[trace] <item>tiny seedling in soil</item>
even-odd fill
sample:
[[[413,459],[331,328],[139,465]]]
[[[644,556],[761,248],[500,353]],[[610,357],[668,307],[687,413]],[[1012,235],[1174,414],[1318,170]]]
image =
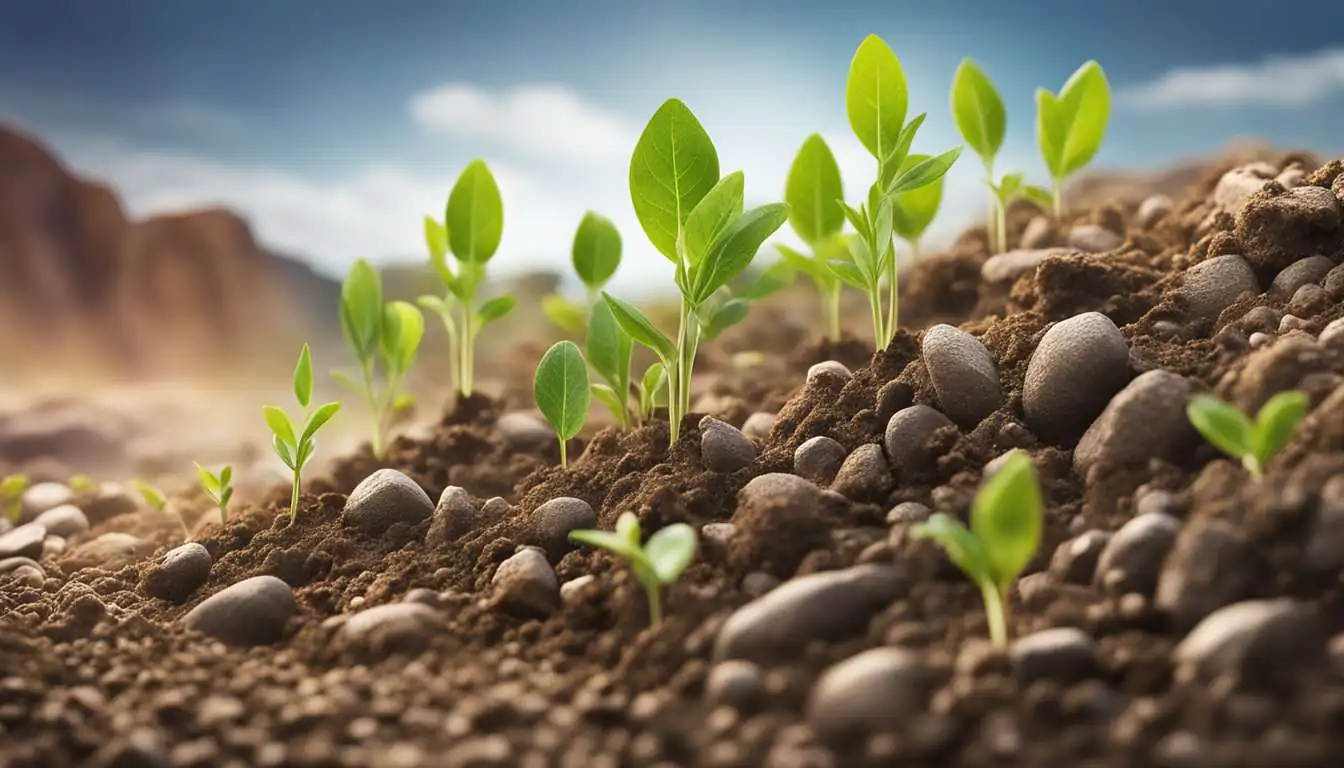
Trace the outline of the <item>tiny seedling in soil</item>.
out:
[[[262,408],[268,426],[273,436],[273,448],[281,460],[293,473],[289,523],[293,525],[298,509],[302,470],[315,453],[315,433],[330,420],[340,409],[340,403],[333,402],[322,405],[310,413],[308,409],[311,401],[313,386],[311,354],[308,344],[304,344],[293,377],[293,387],[297,402],[305,410],[303,422],[292,421],[286,411],[279,406],[267,405]],[[301,431],[297,426],[302,423]]]
[[[219,510],[221,523],[228,523],[228,505],[233,493],[233,489],[231,484],[233,471],[231,466],[225,465],[217,474],[196,463],[196,467],[201,485],[205,493],[215,504]]]
[[[571,341],[561,341],[552,346],[540,361],[534,376],[534,397],[536,404],[556,432],[559,441],[561,466],[567,466],[567,442],[581,431],[586,420],[589,406],[590,386],[586,363],[578,346]]]
[[[412,407],[413,401],[403,388],[406,377],[415,360],[424,332],[424,318],[412,304],[400,301],[384,302],[381,279],[378,273],[367,261],[360,259],[353,265],[342,285],[340,318],[343,334],[358,363],[359,373],[357,378],[338,371],[332,371],[333,377],[365,400],[374,418],[374,429],[371,445],[374,456],[381,459],[384,455],[388,434],[398,415]]]
[[[656,409],[668,406],[668,378],[666,374],[666,370],[661,362],[655,362],[647,368],[638,385],[639,417],[641,421],[647,421],[651,419]]]
[[[16,523],[21,519],[23,507],[22,502],[23,494],[27,491],[31,484],[28,476],[17,474],[4,477],[0,482],[0,513],[11,522]]]
[[[656,532],[641,547],[641,531],[638,519],[633,513],[625,512],[618,518],[615,533],[598,530],[578,530],[568,534],[571,541],[605,549],[626,560],[646,594],[651,624],[659,624],[662,616],[662,589],[673,584],[695,557],[697,538],[694,528],[684,523],[675,523]]]
[[[183,532],[185,541],[190,538],[190,531],[185,520],[180,513],[169,512],[167,497],[160,489],[144,481],[137,479],[133,479],[130,484],[139,495],[148,507],[158,513],[175,517]]]
[[[795,233],[807,246],[810,252],[805,254],[783,245],[777,246],[786,262],[796,271],[810,278],[822,296],[827,335],[837,340],[840,335],[840,295],[843,284],[828,267],[828,260],[842,256],[844,244],[840,237],[845,221],[844,211],[835,201],[844,199],[842,177],[834,155],[820,134],[812,134],[805,141],[795,157],[787,178],[784,201],[790,205],[789,222]]]
[[[1293,390],[1279,393],[1270,398],[1258,412],[1254,420],[1231,404],[1210,395],[1199,395],[1193,398],[1187,406],[1187,415],[1191,423],[1212,445],[1240,462],[1255,479],[1263,477],[1266,463],[1285,446],[1308,411],[1310,402],[1304,392]]]
[[[84,474],[75,474],[67,482],[67,487],[78,496],[85,497],[91,497],[99,494],[101,489],[98,483],[91,476]]]
[[[992,641],[998,647],[1006,647],[1007,637],[1009,595],[1012,584],[1034,555],[1040,543],[1043,525],[1042,501],[1033,463],[1025,453],[1014,451],[995,475],[983,484],[973,503],[969,529],[956,519],[944,513],[936,514],[913,530],[916,537],[931,539],[945,549],[951,561],[980,586]]]
[[[593,305],[588,323],[586,344],[589,364],[604,381],[591,383],[591,394],[612,412],[622,428],[628,427],[631,419],[629,401],[631,391],[633,340],[618,323],[606,298],[598,298]],[[636,408],[635,420],[642,420],[643,413]]]
[[[571,254],[573,269],[586,289],[586,301],[582,305],[557,294],[547,295],[542,302],[543,311],[551,322],[568,333],[582,335],[585,331],[590,313],[597,302],[602,289],[614,274],[620,263],[622,243],[619,231],[609,219],[589,210],[580,222],[573,240]]]
[[[1038,147],[1052,178],[1052,209],[1057,219],[1062,212],[1062,186],[1067,178],[1083,168],[1093,159],[1103,140],[1110,112],[1110,88],[1103,70],[1096,61],[1087,61],[1074,72],[1057,95],[1044,88],[1038,88],[1036,92],[1037,115],[1036,130]]]
[[[450,357],[453,361],[452,379],[454,386],[463,397],[470,397],[473,391],[475,364],[475,342],[483,327],[507,315],[515,307],[516,299],[507,295],[494,297],[477,305],[477,291],[485,280],[487,264],[497,251],[502,238],[504,218],[502,197],[494,177],[484,161],[477,159],[468,164],[459,177],[450,194],[443,224],[426,217],[424,221],[425,236],[433,266],[445,290],[443,296],[423,296],[418,299],[420,307],[439,315],[448,337]],[[446,258],[450,251],[458,264],[455,270]]]

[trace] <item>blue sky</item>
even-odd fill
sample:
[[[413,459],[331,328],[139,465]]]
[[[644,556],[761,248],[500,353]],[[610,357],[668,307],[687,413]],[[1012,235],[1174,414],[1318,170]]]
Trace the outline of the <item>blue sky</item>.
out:
[[[136,215],[220,203],[243,211],[265,241],[337,273],[359,255],[377,260],[420,254],[419,216],[439,211],[460,167],[481,155],[495,168],[506,197],[506,233],[497,264],[503,271],[565,262],[572,230],[587,207],[606,213],[621,226],[628,248],[618,282],[636,288],[665,267],[644,243],[625,190],[628,155],[643,123],[663,99],[675,95],[690,104],[715,140],[725,169],[744,168],[750,198],[778,199],[792,154],[810,132],[823,132],[839,158],[851,191],[866,187],[873,169],[846,125],[842,88],[852,51],[867,33],[881,34],[901,57],[910,83],[912,112],[930,113],[916,146],[928,152],[960,144],[948,114],[947,88],[958,61],[968,55],[983,64],[1009,103],[1009,139],[1000,164],[1042,178],[1032,141],[1033,89],[1040,84],[1056,90],[1079,63],[1096,57],[1105,67],[1118,101],[1098,165],[1153,168],[1249,135],[1332,153],[1344,150],[1344,4],[1327,0],[1225,0],[845,2],[683,0],[673,3],[591,1],[257,0],[227,2],[138,0],[0,0],[0,119],[42,136],[79,172],[110,180]],[[975,158],[968,156],[950,175],[945,214],[933,237],[945,238],[982,209]]]

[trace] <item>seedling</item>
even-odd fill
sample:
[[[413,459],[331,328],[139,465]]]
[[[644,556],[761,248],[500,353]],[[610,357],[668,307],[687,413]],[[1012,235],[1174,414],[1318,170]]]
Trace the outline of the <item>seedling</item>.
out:
[[[0,483],[0,512],[11,522],[17,524],[21,518],[23,509],[22,498],[32,483],[26,475],[14,474],[5,477]]]
[[[806,139],[794,160],[787,178],[784,200],[790,205],[789,221],[793,230],[806,245],[810,253],[805,254],[783,245],[777,246],[784,258],[794,269],[810,278],[822,297],[828,336],[834,340],[840,337],[840,295],[843,284],[826,264],[830,259],[838,257],[839,236],[845,222],[844,210],[835,202],[844,199],[842,177],[834,155],[820,134],[814,133]]]
[[[920,255],[920,240],[935,218],[940,207],[943,193],[944,179],[940,178],[925,186],[896,194],[893,201],[893,231],[908,244],[912,258],[917,260]],[[910,154],[903,163],[900,171],[905,171],[926,160],[930,159],[928,155],[918,154]]]
[[[190,539],[190,530],[185,519],[180,513],[176,513],[169,510],[167,497],[160,489],[140,479],[132,479],[129,483],[149,508],[158,513],[174,517],[183,531],[185,541]]]
[[[416,357],[424,332],[424,318],[413,305],[400,301],[384,302],[380,275],[366,260],[355,261],[342,286],[340,319],[344,337],[355,356],[359,369],[358,379],[339,371],[332,371],[332,376],[365,400],[374,418],[374,428],[371,446],[375,458],[383,458],[388,434],[398,413],[410,407],[413,401],[403,390],[405,379]]]
[[[638,385],[639,419],[646,422],[651,420],[656,408],[668,406],[668,378],[666,374],[666,370],[661,362],[656,362],[648,366]]]
[[[568,535],[571,541],[605,549],[626,560],[636,578],[646,593],[651,624],[657,625],[662,619],[662,588],[673,584],[694,558],[697,544],[696,530],[684,523],[674,523],[654,533],[645,544],[641,545],[641,531],[638,517],[627,511],[618,518],[615,533],[598,530],[574,530]]]
[[[95,496],[99,494],[101,490],[100,486],[91,476],[84,474],[75,474],[67,482],[67,487],[78,496],[86,497]]]
[[[689,409],[691,380],[696,352],[705,328],[721,327],[714,316],[728,305],[710,299],[747,269],[762,243],[778,229],[788,217],[789,207],[782,203],[768,204],[743,212],[744,175],[739,171],[720,178],[718,154],[708,134],[688,107],[678,99],[669,99],[657,110],[642,133],[633,154],[630,167],[630,191],[636,215],[654,247],[676,266],[675,281],[681,294],[680,321],[675,343],[660,331],[633,305],[607,297],[618,324],[638,343],[653,350],[666,370],[670,384],[669,411],[670,441],[675,442],[679,436],[681,419]]]
[[[315,453],[315,435],[341,408],[340,402],[331,402],[318,407],[310,413],[308,409],[312,398],[313,382],[311,354],[308,344],[304,344],[293,376],[293,387],[297,402],[305,413],[301,421],[293,421],[283,408],[272,405],[263,406],[263,412],[268,426],[273,436],[272,444],[277,455],[293,474],[289,524],[293,524],[297,515],[302,470]]]
[[[201,485],[206,494],[216,505],[219,510],[222,525],[228,522],[228,513],[227,508],[233,493],[231,482],[232,478],[232,467],[226,464],[217,474],[203,467],[197,462],[196,467]]]
[[[417,301],[422,308],[434,312],[441,318],[449,339],[450,357],[454,359],[453,378],[455,387],[462,396],[469,397],[473,391],[476,340],[483,327],[509,313],[516,304],[515,298],[507,295],[495,297],[477,305],[477,290],[485,278],[487,264],[497,251],[503,234],[503,202],[496,181],[484,161],[477,159],[468,164],[452,189],[442,225],[426,217],[424,224],[426,240],[434,268],[445,290],[443,296],[423,296]],[[456,271],[447,260],[449,251],[457,263]]]
[[[877,179],[868,191],[867,201],[855,208],[839,200],[845,216],[859,235],[850,239],[848,258],[830,260],[829,267],[839,279],[864,291],[868,298],[877,349],[885,348],[895,332],[898,318],[899,274],[892,238],[895,233],[895,204],[901,195],[927,186],[942,178],[959,157],[961,147],[908,164],[909,149],[926,115],[921,114],[906,123],[908,95],[904,73],[898,58],[880,37],[872,34],[861,43],[851,63],[846,89],[846,105],[851,129],[877,161]],[[884,283],[888,292],[884,300],[882,289]]]
[[[576,274],[586,289],[586,302],[582,304],[570,301],[556,294],[543,298],[543,311],[552,322],[564,330],[577,335],[583,333],[589,315],[600,296],[600,292],[613,275],[620,263],[622,243],[619,231],[610,220],[590,210],[585,215],[575,233],[571,251],[572,263]]]
[[[1036,92],[1037,115],[1036,132],[1039,149],[1052,178],[1052,210],[1057,218],[1062,212],[1062,189],[1064,180],[1084,167],[1093,159],[1104,137],[1110,110],[1110,88],[1103,70],[1096,61],[1087,61],[1074,72],[1057,95],[1044,88],[1038,88]]]
[[[1041,538],[1043,525],[1042,501],[1033,463],[1026,454],[1015,450],[996,473],[982,485],[973,502],[969,530],[958,520],[944,513],[936,514],[913,530],[914,537],[932,539],[945,549],[952,562],[981,587],[992,642],[998,647],[1006,647],[1010,588],[1014,581],[1034,556]]]
[[[1199,395],[1192,398],[1186,409],[1190,422],[1212,445],[1232,457],[1238,459],[1251,475],[1258,480],[1263,476],[1265,464],[1285,446],[1308,411],[1310,402],[1305,392],[1294,390],[1279,393],[1270,398],[1257,413],[1254,420],[1231,404],[1210,395]]]
[[[569,341],[561,341],[552,346],[543,357],[536,370],[534,378],[534,398],[537,405],[554,429],[558,437],[562,467],[567,466],[567,442],[580,432],[586,420],[589,406],[590,386],[586,363],[577,345]]]
[[[622,428],[628,427],[630,422],[629,400],[631,389],[633,340],[618,323],[607,300],[600,297],[593,305],[587,331],[588,362],[603,381],[591,383],[591,395],[608,408],[617,419]],[[642,419],[642,413],[637,410],[636,419]]]

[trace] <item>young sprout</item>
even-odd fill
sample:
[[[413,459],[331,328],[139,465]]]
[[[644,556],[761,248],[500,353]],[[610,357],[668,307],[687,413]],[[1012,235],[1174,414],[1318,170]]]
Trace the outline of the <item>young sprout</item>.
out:
[[[1037,115],[1036,130],[1038,147],[1052,178],[1052,210],[1057,218],[1062,212],[1062,189],[1065,179],[1083,168],[1093,159],[1104,137],[1110,110],[1110,89],[1105,73],[1096,61],[1087,61],[1074,72],[1057,95],[1044,88],[1038,88],[1036,92]]]
[[[692,372],[697,349],[706,327],[716,327],[715,313],[723,311],[725,305],[711,299],[747,269],[762,243],[786,221],[789,209],[785,203],[768,204],[744,212],[744,175],[739,171],[720,178],[718,154],[710,138],[689,108],[677,99],[669,99],[653,115],[637,143],[630,165],[630,191],[637,218],[651,242],[675,267],[675,282],[681,294],[680,320],[675,342],[662,333],[633,305],[608,297],[616,321],[636,342],[653,350],[666,369],[670,385],[669,422],[671,442],[678,440],[683,415],[689,410]]]
[[[970,529],[956,519],[944,513],[935,514],[927,522],[915,526],[914,537],[931,539],[945,549],[952,562],[981,587],[992,643],[1001,648],[1007,645],[1009,594],[1013,582],[1034,556],[1041,538],[1043,525],[1042,502],[1034,467],[1030,457],[1015,449],[999,470],[982,485],[973,502]]]
[[[315,453],[315,433],[330,420],[341,408],[340,402],[331,402],[318,407],[310,413],[308,409],[312,398],[313,380],[310,347],[305,342],[293,375],[293,387],[297,402],[305,413],[301,421],[293,421],[283,408],[272,405],[263,406],[263,412],[268,426],[273,436],[273,448],[282,461],[293,473],[289,523],[292,525],[297,516],[302,470]]]
[[[562,467],[567,466],[567,442],[581,431],[587,417],[590,393],[587,365],[577,345],[569,341],[561,341],[552,346],[543,357],[536,370],[534,378],[534,398],[538,407],[554,429],[558,437]]]
[[[70,477],[66,484],[76,495],[85,497],[94,496],[100,493],[101,487],[93,478],[86,474],[77,474]]]
[[[613,275],[620,263],[622,243],[619,231],[610,220],[590,210],[585,215],[575,233],[571,251],[572,263],[576,274],[586,288],[586,301],[582,304],[572,302],[558,295],[549,295],[542,300],[543,311],[552,322],[564,330],[577,335],[583,333],[588,316],[599,298],[600,292]]]
[[[11,522],[17,524],[21,518],[23,509],[22,498],[32,483],[26,475],[14,474],[4,477],[0,482],[0,513]]]
[[[844,212],[836,202],[844,199],[842,177],[835,157],[822,137],[814,133],[806,139],[795,158],[788,174],[784,198],[790,207],[789,221],[794,232],[807,246],[810,253],[805,254],[783,245],[777,246],[784,258],[796,271],[808,276],[822,296],[828,337],[837,340],[840,334],[840,295],[843,284],[827,266],[828,260],[837,256],[835,248],[845,221]]]
[[[626,560],[636,578],[646,593],[651,624],[657,625],[662,619],[662,588],[674,583],[694,558],[697,542],[695,530],[685,523],[675,523],[656,532],[641,547],[641,532],[638,518],[627,511],[618,518],[615,533],[598,530],[574,530],[568,535],[571,541],[605,549]]]
[[[668,378],[666,374],[666,370],[661,362],[655,362],[649,366],[640,380],[638,387],[638,407],[639,419],[644,422],[651,420],[656,408],[668,406]]]
[[[1186,410],[1190,422],[1212,445],[1232,457],[1238,459],[1252,476],[1258,480],[1263,476],[1266,463],[1285,446],[1308,411],[1310,402],[1303,391],[1293,390],[1279,393],[1270,398],[1256,414],[1254,421],[1233,405],[1209,395],[1198,395],[1191,399]]]
[[[507,295],[492,298],[477,305],[477,290],[485,278],[487,264],[497,251],[503,234],[503,203],[496,181],[484,161],[476,159],[465,168],[451,191],[442,225],[427,218],[425,222],[426,238],[433,266],[445,289],[444,296],[422,296],[418,301],[421,307],[439,315],[449,338],[449,349],[454,361],[453,374],[454,384],[461,396],[468,397],[473,393],[475,362],[475,341],[484,326],[508,314],[516,304],[515,298]],[[445,258],[450,251],[457,262],[456,272]]]
[[[629,398],[631,390],[633,340],[618,323],[606,298],[599,298],[593,305],[587,331],[587,342],[588,362],[603,381],[591,383],[591,394],[611,411],[623,429],[629,426],[630,420]],[[642,419],[642,413],[637,413],[635,418]]]
[[[366,260],[355,261],[342,286],[340,317],[343,334],[358,363],[359,375],[357,379],[339,371],[331,372],[334,378],[365,399],[374,418],[374,429],[371,445],[374,457],[383,458],[388,434],[398,413],[410,407],[414,401],[403,390],[405,379],[416,357],[424,332],[424,318],[413,305],[400,301],[384,302],[380,275]]]
[[[184,540],[190,539],[190,530],[185,520],[180,513],[171,513],[168,508],[168,501],[166,495],[158,488],[140,479],[133,479],[130,484],[139,495],[148,507],[158,513],[167,515],[172,514],[177,520],[184,533]]]
[[[227,508],[233,493],[233,489],[231,485],[232,475],[232,469],[231,465],[225,465],[217,474],[195,463],[201,485],[206,494],[216,505],[219,510],[222,524],[226,524],[228,520],[228,513]]]
[[[944,179],[940,178],[923,187],[896,194],[892,203],[893,231],[909,245],[912,258],[917,260],[920,255],[920,240],[935,218],[940,207],[943,193]],[[904,171],[931,158],[927,155],[912,154],[907,156],[900,170]],[[896,320],[892,319],[891,324],[894,329]]]

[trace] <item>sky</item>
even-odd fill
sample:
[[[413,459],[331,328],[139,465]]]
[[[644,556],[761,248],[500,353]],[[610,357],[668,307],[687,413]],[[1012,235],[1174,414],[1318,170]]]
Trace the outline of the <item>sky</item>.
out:
[[[686,101],[715,141],[724,171],[744,170],[749,204],[781,199],[789,163],[808,134],[820,131],[839,159],[849,198],[860,197],[876,167],[849,130],[844,107],[844,81],[855,47],[870,33],[880,34],[900,57],[909,83],[911,114],[929,113],[914,149],[932,153],[961,144],[950,116],[947,90],[960,59],[971,56],[987,71],[1006,100],[1010,126],[998,166],[1047,182],[1034,146],[1034,88],[1056,89],[1088,58],[1102,63],[1114,92],[1112,120],[1096,166],[1154,169],[1252,135],[1285,147],[1344,153],[1344,2],[1308,0],[924,0],[679,0],[663,4],[641,0],[215,0],[0,0],[0,121],[39,136],[78,173],[112,183],[136,217],[220,204],[241,212],[268,246],[299,256],[327,274],[339,275],[359,256],[378,262],[424,258],[421,215],[440,215],[457,173],[473,158],[483,157],[495,172],[505,199],[505,235],[491,270],[504,274],[539,266],[567,268],[572,233],[586,209],[612,217],[624,235],[625,258],[612,288],[637,292],[670,276],[670,265],[653,251],[635,219],[627,188],[630,153],[647,118],[670,96]],[[942,212],[928,238],[944,242],[985,210],[978,159],[968,151],[948,177]]]

